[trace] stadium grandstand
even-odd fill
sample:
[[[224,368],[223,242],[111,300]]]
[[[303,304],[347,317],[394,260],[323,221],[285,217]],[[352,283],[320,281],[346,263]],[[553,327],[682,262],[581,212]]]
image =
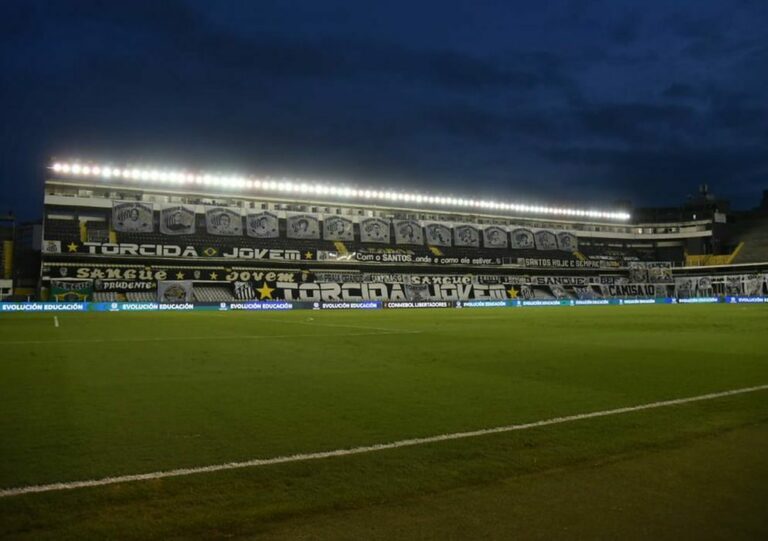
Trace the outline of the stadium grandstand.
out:
[[[732,295],[764,295],[768,250],[766,202],[754,212],[735,215],[710,196],[705,185],[682,211],[639,210],[630,215],[628,208],[604,210],[536,205],[283,180],[96,164],[88,162],[54,162],[48,170],[45,191],[40,294],[46,300],[78,299],[111,302],[123,301],[182,300],[213,303],[239,301],[371,301],[576,300],[587,301],[610,298],[690,298]]]

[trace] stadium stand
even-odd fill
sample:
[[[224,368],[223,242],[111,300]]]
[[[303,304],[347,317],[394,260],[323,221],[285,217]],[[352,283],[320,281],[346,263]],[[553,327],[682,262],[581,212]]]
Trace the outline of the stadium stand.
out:
[[[480,292],[476,295],[511,295],[543,300],[594,300],[608,296],[624,298],[664,294],[703,295],[729,287],[756,291],[754,273],[764,272],[761,266],[693,286],[675,281],[689,275],[686,269],[768,261],[768,216],[759,213],[728,223],[706,193],[701,207],[675,211],[648,211],[631,220],[623,211],[600,212],[475,202],[472,209],[457,199],[373,192],[381,200],[370,202],[361,196],[364,192],[344,189],[312,190],[265,182],[266,193],[197,184],[188,193],[149,172],[98,179],[65,171],[61,164],[46,182],[43,261],[40,282],[45,290],[55,282],[79,280],[93,282],[93,300],[156,301],[161,282],[188,283],[195,302],[278,299],[285,295],[314,295],[319,286],[307,284],[328,282],[323,294],[335,298],[332,284],[376,284],[387,289],[386,296],[458,298],[455,283],[469,284]]]

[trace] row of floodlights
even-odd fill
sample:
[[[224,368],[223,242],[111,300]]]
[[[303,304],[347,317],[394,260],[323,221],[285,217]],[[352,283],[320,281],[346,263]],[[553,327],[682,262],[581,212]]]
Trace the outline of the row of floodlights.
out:
[[[244,189],[326,196],[353,199],[378,200],[456,207],[463,207],[496,210],[520,213],[590,218],[625,221],[631,217],[627,212],[612,212],[519,204],[422,194],[364,189],[285,180],[263,179],[239,176],[228,176],[153,169],[123,168],[62,162],[55,162],[51,168],[57,174],[108,179],[117,179],[173,185],[188,185],[211,186],[234,189]]]

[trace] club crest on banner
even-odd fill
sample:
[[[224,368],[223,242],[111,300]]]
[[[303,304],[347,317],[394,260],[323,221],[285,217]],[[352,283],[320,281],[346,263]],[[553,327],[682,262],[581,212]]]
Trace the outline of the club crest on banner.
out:
[[[153,232],[154,228],[153,223],[153,207],[151,203],[135,202],[113,201],[112,205],[112,227],[115,231],[122,232],[149,233]]]
[[[479,231],[475,226],[469,225],[459,225],[454,227],[454,246],[475,247],[479,247]]]
[[[423,231],[420,222],[416,220],[394,220],[395,238],[396,245],[397,244],[423,245]]]
[[[507,231],[503,228],[499,226],[488,226],[483,229],[483,243],[485,248],[508,248],[508,240]]]
[[[425,225],[424,229],[426,236],[427,245],[450,247],[451,245],[451,228],[441,223],[429,223]]]
[[[246,218],[246,229],[248,237],[261,238],[277,238],[279,235],[279,225],[278,216],[269,212],[259,212],[257,213],[249,213]]]
[[[287,217],[287,223],[286,234],[287,238],[298,239],[320,239],[319,219],[316,216],[308,214],[292,214]]]
[[[177,303],[192,302],[193,298],[193,281],[160,281],[158,284],[158,301],[162,303]]]
[[[333,215],[328,215],[323,218],[323,237],[325,240],[338,241],[354,241],[354,234],[353,223],[351,219],[345,217]]]
[[[160,232],[167,235],[190,235],[195,233],[195,211],[194,207],[185,205],[170,205],[162,208],[160,218]]]
[[[365,218],[360,221],[360,238],[361,242],[386,243],[390,243],[390,232],[389,221],[381,218]]]
[[[206,228],[208,233],[213,235],[230,236],[238,236],[242,235],[242,220],[239,212],[229,208],[219,207],[215,207],[206,210]]]

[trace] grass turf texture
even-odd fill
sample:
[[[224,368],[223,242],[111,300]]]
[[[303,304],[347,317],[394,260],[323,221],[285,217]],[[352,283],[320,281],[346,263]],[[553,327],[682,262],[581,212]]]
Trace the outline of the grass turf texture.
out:
[[[551,418],[768,383],[768,311],[765,307],[716,305],[346,312],[245,313],[57,314],[61,326],[55,329],[52,315],[15,315],[0,317],[0,488],[61,482],[337,449]],[[151,538],[218,537],[311,538],[618,537],[765,538],[768,534],[768,392],[763,392],[524,431],[332,459],[0,499],[0,538]]]

